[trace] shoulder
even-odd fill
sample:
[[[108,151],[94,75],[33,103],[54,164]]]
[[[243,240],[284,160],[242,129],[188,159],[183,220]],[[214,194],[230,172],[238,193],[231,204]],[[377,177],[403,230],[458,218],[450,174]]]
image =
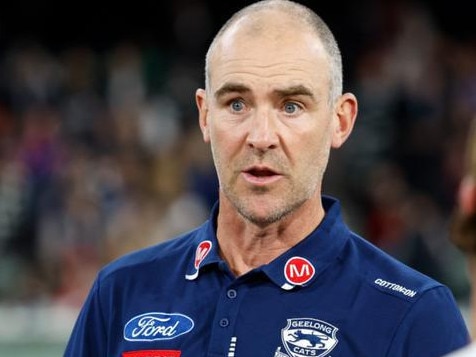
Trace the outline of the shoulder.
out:
[[[435,288],[444,287],[441,283],[425,275],[406,265],[352,232],[351,234],[349,254],[358,268],[358,273],[367,283],[373,289],[385,295],[390,295],[400,299],[413,301],[418,299],[426,292]]]
[[[106,281],[129,280],[134,276],[140,275],[143,278],[149,276],[157,276],[164,273],[167,268],[173,266],[177,267],[184,266],[188,263],[191,252],[194,250],[194,240],[197,235],[201,233],[204,228],[202,226],[193,230],[155,245],[131,252],[111,262],[102,268],[98,275],[98,281],[102,283]]]
[[[378,329],[388,328],[393,329],[393,337],[389,355],[395,356],[406,355],[412,356],[433,355],[441,355],[466,344],[469,338],[466,326],[452,293],[448,287],[402,263],[353,233],[346,254],[352,263],[353,277],[361,282],[355,298],[356,303],[365,311],[369,319],[373,316],[379,317],[373,322]],[[446,341],[439,341],[430,346],[421,343],[422,340],[435,340],[438,336],[445,336]],[[415,352],[406,354],[410,350]]]

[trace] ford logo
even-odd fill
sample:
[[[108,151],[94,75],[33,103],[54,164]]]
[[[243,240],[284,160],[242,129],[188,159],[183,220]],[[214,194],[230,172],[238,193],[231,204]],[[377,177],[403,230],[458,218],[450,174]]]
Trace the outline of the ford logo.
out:
[[[194,323],[192,319],[185,315],[177,313],[148,312],[134,317],[128,321],[124,328],[124,339],[130,341],[151,341],[172,339],[187,333],[193,329]]]

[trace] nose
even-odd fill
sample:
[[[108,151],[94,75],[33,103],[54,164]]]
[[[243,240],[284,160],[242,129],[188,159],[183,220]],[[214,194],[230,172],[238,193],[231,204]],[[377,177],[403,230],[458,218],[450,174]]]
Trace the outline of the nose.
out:
[[[275,120],[271,110],[258,110],[253,116],[250,121],[250,125],[249,132],[247,138],[247,145],[252,148],[263,152],[277,147],[279,140]]]

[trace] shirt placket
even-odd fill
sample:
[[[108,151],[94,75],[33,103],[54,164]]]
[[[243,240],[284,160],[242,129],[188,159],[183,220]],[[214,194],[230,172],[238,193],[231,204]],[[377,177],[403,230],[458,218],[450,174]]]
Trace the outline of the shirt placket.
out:
[[[239,337],[235,333],[237,329],[239,311],[244,297],[248,289],[246,285],[241,282],[235,281],[222,288],[218,297],[216,307],[214,319],[212,324],[212,328],[209,349],[207,356],[212,357],[236,357],[236,349],[239,343]]]

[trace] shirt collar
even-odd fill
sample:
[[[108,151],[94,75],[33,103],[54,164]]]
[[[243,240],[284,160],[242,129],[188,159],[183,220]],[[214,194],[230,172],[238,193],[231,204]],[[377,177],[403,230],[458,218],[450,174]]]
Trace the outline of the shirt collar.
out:
[[[216,235],[216,220],[218,213],[218,201],[212,208],[209,219],[197,230],[197,233],[193,239],[193,250],[189,255],[189,263],[185,277],[188,280],[193,280],[197,279],[202,269],[207,266],[219,263],[223,261],[219,254],[218,241]]]
[[[340,203],[335,199],[328,196],[323,196],[322,199],[325,215],[323,219],[313,232],[295,246],[268,264],[262,267],[262,271],[276,284],[285,290],[290,290],[299,286],[305,287],[311,285],[322,272],[339,256],[342,249],[349,236],[348,229],[342,221]]]
[[[298,286],[305,287],[313,283],[320,274],[338,257],[345,242],[349,238],[348,229],[342,221],[340,203],[334,198],[323,195],[322,199],[325,215],[318,227],[307,237],[295,246],[269,263],[257,269],[267,275],[270,280],[285,290],[291,290]],[[186,279],[195,280],[203,268],[210,265],[219,263],[223,261],[219,255],[218,242],[216,236],[216,219],[218,212],[218,204],[215,204],[211,212],[210,218],[197,232],[193,243],[194,250],[190,255],[190,261],[187,271]]]

